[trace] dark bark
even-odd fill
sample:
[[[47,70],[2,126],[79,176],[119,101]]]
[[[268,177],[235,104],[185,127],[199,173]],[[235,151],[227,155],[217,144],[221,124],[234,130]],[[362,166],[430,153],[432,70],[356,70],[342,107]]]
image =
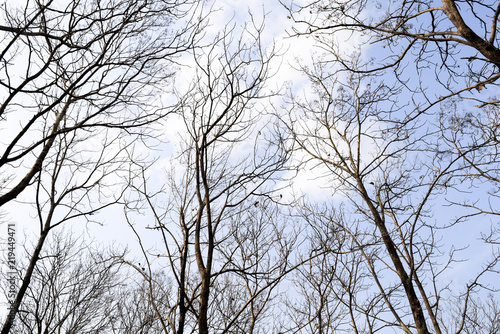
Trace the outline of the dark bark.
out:
[[[427,327],[423,310],[419,299],[417,295],[411,279],[406,271],[397,251],[396,247],[379,212],[373,204],[361,180],[358,179],[358,184],[362,197],[369,207],[374,219],[376,226],[380,233],[386,249],[395,267],[397,273],[402,283],[410,306],[417,330],[418,334],[428,334],[430,333]]]
[[[40,256],[43,246],[51,228],[50,225],[51,218],[48,218],[44,228],[41,232],[37,245],[32,255],[27,269],[20,288],[14,301],[12,308],[7,317],[5,321],[2,329],[1,334],[9,334],[13,325],[21,303],[28,288],[30,284],[34,269]]]
[[[61,111],[57,116],[55,121],[52,127],[51,133],[48,138],[41,152],[37,158],[33,166],[30,170],[20,182],[13,188],[8,192],[1,196],[0,197],[0,207],[12,200],[16,198],[31,182],[34,176],[41,171],[43,163],[46,157],[56,138],[59,129],[59,125],[64,118],[71,103],[71,100],[68,100]]]
[[[489,60],[493,63],[500,68],[500,50],[491,43],[485,40],[479,36],[466,24],[461,15],[453,0],[443,0],[443,8],[446,14],[450,20],[456,28],[461,37],[463,37],[470,45],[476,49]]]

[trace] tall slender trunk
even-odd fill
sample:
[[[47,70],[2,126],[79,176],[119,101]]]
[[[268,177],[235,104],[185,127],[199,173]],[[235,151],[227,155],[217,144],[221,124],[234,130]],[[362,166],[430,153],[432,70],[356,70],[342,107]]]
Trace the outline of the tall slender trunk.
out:
[[[210,189],[207,174],[207,167],[205,162],[207,146],[207,139],[204,133],[201,146],[196,145],[197,156],[196,157],[196,168],[197,196],[200,207],[199,213],[197,218],[195,236],[195,247],[196,259],[201,279],[201,289],[199,303],[199,313],[198,318],[199,334],[208,334],[208,310],[210,291],[211,270],[213,258],[214,246],[214,227],[212,219]],[[206,245],[207,247],[205,260],[201,250],[202,212],[205,209],[206,228],[207,236]]]
[[[208,325],[208,308],[210,289],[210,275],[206,270],[202,275],[202,285],[200,297],[199,319],[198,320],[199,330],[199,334],[209,334]]]
[[[184,238],[183,242],[184,248],[182,252],[181,259],[181,271],[180,275],[179,298],[179,320],[178,325],[177,334],[183,334],[185,325],[187,309],[186,304],[186,270],[188,255],[189,248],[188,239],[189,231],[184,231]]]
[[[19,310],[19,307],[30,284],[34,269],[36,265],[38,260],[45,241],[50,229],[50,219],[48,219],[44,228],[41,232],[37,245],[32,255],[27,269],[20,288],[17,294],[11,309],[7,317],[2,329],[1,334],[8,334],[12,328],[16,316]]]
[[[357,177],[358,186],[365,202],[369,207],[375,222],[375,224],[380,233],[385,246],[403,286],[409,303],[417,331],[420,334],[428,334],[430,333],[427,327],[426,321],[422,307],[413,285],[412,280],[407,273],[399,256],[395,245],[380,214],[369,197],[367,192],[361,180]]]

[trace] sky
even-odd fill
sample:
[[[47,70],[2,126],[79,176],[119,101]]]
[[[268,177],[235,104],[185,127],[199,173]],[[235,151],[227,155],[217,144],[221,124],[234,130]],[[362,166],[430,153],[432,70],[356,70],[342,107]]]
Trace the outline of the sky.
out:
[[[290,37],[292,23],[285,8],[276,0],[216,0],[208,29],[207,40],[230,23],[235,25],[235,30],[241,30],[244,22],[248,22],[252,14],[256,23],[264,20],[263,44],[270,49],[275,46],[281,56],[275,60],[276,74],[268,81],[268,86],[289,88],[300,95],[305,95],[310,82],[296,69],[298,62],[306,65],[311,63],[311,56],[319,51],[314,47],[312,38],[304,37]],[[95,217],[101,224],[82,224],[82,220],[66,225],[65,230],[73,230],[76,235],[81,234],[90,239],[95,239],[104,245],[115,245],[119,248],[130,248],[132,256],[140,253],[135,234],[125,223],[123,208],[118,206],[107,209]],[[164,134],[158,148],[162,153],[157,156],[158,160],[147,172],[153,188],[160,189],[166,172],[171,164],[172,158],[179,146],[179,140],[182,122],[179,118],[172,116],[166,120]],[[331,185],[325,186],[325,180],[316,176],[322,175],[322,168],[306,166],[293,181],[292,190],[283,197],[292,200],[292,194],[307,194],[311,200],[319,200],[332,199]],[[33,224],[36,219],[34,211],[15,209],[16,203],[9,203],[4,210],[17,213],[9,216],[9,220],[16,223],[19,235],[33,235]],[[131,215],[143,238],[151,245],[159,241],[156,232],[144,229],[152,218],[148,213]],[[179,69],[180,76],[176,83],[176,88],[181,92],[187,89],[193,70],[189,65],[190,57],[180,58],[183,65]],[[471,270],[464,264],[458,264],[446,275],[449,280],[460,280],[460,274]],[[279,112],[285,107],[283,97],[275,97],[270,106]],[[481,258],[489,255],[489,249],[483,249],[478,253],[473,248],[469,254],[477,257],[479,264]],[[148,153],[148,148],[143,147],[141,152],[155,156],[156,152]],[[456,234],[468,233],[465,227]],[[343,37],[343,43],[348,46],[349,40]],[[5,223],[1,228],[6,229]]]
[[[241,1],[231,0],[217,0],[211,7],[213,11],[210,15],[205,40],[209,40],[227,26],[234,25],[235,32],[241,32],[246,24],[253,18],[256,25],[263,23],[264,27],[262,37],[262,45],[269,50],[275,48],[279,56],[274,60],[273,67],[276,74],[268,80],[267,84],[270,89],[281,88],[282,93],[291,86],[299,90],[308,85],[308,80],[292,67],[300,61],[306,63],[310,61],[312,46],[312,39],[303,37],[290,37],[292,23],[285,8],[277,1],[255,0],[245,1],[243,6]],[[123,208],[117,206],[104,210],[93,218],[100,223],[83,223],[79,219],[64,225],[64,229],[77,235],[81,235],[90,240],[94,239],[104,245],[113,244],[118,247],[129,248],[135,253],[138,249],[135,235],[128,227],[124,226],[124,215]],[[165,130],[158,148],[163,152],[156,158],[160,159],[147,171],[153,185],[161,185],[162,181],[179,144],[179,129],[182,122],[177,116],[171,116],[163,125]],[[38,223],[35,210],[17,209],[17,204],[12,202],[3,207],[8,214],[8,221],[16,223],[19,239],[37,237],[37,229]],[[309,193],[312,198],[320,199],[332,194],[328,189],[322,190],[323,181],[316,178],[317,169],[313,171],[305,170],[294,179],[293,190],[295,194]],[[179,92],[187,90],[193,71],[190,56],[183,56],[180,60],[179,74],[174,85]],[[283,108],[283,97],[275,97],[271,104],[274,109],[279,110]],[[147,147],[139,148],[139,153],[153,157],[159,152],[152,151]],[[100,140],[97,138],[92,138],[84,144],[89,150],[93,147],[92,140]],[[14,128],[1,129],[5,136],[7,132],[15,133]],[[143,216],[134,217],[141,222],[152,217]],[[285,199],[292,200],[291,193],[285,193]],[[143,231],[146,235],[150,234],[154,238],[154,232]],[[24,195],[29,198],[32,191],[28,190]],[[208,11],[210,7],[206,6],[204,10]],[[248,29],[253,30],[250,25]]]
[[[273,65],[277,73],[267,83],[269,88],[282,87],[284,91],[291,89],[300,97],[306,97],[309,85],[309,81],[297,69],[297,64],[310,65],[313,56],[320,51],[314,47],[313,38],[292,36],[292,22],[286,9],[276,0],[251,0],[243,2],[238,0],[216,0],[212,7],[205,7],[205,12],[212,8],[205,40],[208,40],[230,24],[235,26],[235,31],[241,31],[244,25],[253,18],[257,25],[264,21],[264,28],[262,38],[264,47],[270,49],[275,47],[280,56],[276,58]],[[81,226],[69,224],[66,228],[74,228],[76,233],[84,233],[89,237],[94,237],[104,242],[117,242],[124,246],[133,247],[134,242],[129,242],[135,238],[129,229],[123,227],[123,210],[118,207],[105,210],[107,211],[98,217],[102,225],[89,225]],[[285,200],[292,199],[292,192],[296,195],[307,194],[311,200],[317,200],[332,199],[331,185],[325,185],[325,180],[317,175],[322,175],[325,170],[317,166],[306,166],[294,179],[292,189],[289,193],[285,193]],[[179,131],[182,127],[180,118],[173,116],[166,120],[164,125],[165,130],[159,148],[162,152],[157,161],[151,168],[148,177],[154,180],[153,185],[161,183],[172,157],[179,145]],[[184,66],[179,67],[179,77],[175,83],[175,87],[181,92],[187,89],[193,73],[190,56],[183,56],[180,61]],[[29,234],[33,224],[34,213],[23,210],[12,210],[17,212],[16,216],[9,219],[17,222],[19,230]],[[280,96],[273,99],[270,104],[277,112],[281,112],[286,108],[284,98]],[[149,148],[144,147],[141,153],[153,156],[158,152],[148,152]],[[349,42],[347,36],[339,36],[347,49]],[[111,234],[114,240],[108,240]],[[297,159],[304,158],[299,155]],[[290,176],[295,172],[290,172]]]

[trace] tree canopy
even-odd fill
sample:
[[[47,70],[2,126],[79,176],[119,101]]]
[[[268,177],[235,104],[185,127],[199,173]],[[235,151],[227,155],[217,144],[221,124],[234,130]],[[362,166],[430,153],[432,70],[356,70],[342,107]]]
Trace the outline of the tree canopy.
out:
[[[21,3],[7,2],[1,9],[3,16],[0,26],[0,203],[3,228],[21,209],[32,214],[23,252],[18,250],[22,237],[10,231],[6,238],[12,246],[1,278],[10,311],[3,320],[2,334],[14,332],[185,333],[495,333],[500,330],[499,270],[500,252],[500,162],[499,155],[500,117],[497,84],[500,74],[499,21],[500,5],[494,1],[454,0],[431,1],[285,0],[250,10],[246,17],[236,6],[233,19],[227,23],[222,1],[185,1],[169,0],[25,1]],[[130,246],[107,248],[97,242],[76,242],[71,226],[86,234],[112,218],[117,236],[126,230],[131,238],[113,241]],[[299,191],[305,176],[315,193]],[[269,22],[271,16],[284,22]]]

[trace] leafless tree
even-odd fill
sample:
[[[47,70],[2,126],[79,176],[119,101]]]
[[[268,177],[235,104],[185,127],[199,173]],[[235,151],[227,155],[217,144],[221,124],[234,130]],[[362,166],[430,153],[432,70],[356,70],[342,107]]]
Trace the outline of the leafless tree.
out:
[[[120,274],[121,264],[113,261],[114,256],[106,256],[104,251],[93,249],[82,240],[78,241],[73,236],[62,232],[52,234],[45,248],[41,253],[36,267],[33,272],[30,283],[19,309],[15,327],[16,333],[46,333],[63,331],[69,333],[100,333],[110,329],[114,320],[113,316],[119,301],[114,295],[121,290],[125,280]],[[33,251],[25,247],[24,252],[29,256]]]
[[[498,78],[498,42],[497,33],[498,5],[476,1],[459,2],[446,0],[439,4],[429,1],[404,1],[384,4],[365,1],[313,1],[302,7],[286,4],[296,24],[296,34],[313,35],[323,52],[313,65],[299,67],[310,79],[311,89],[306,98],[292,97],[292,107],[285,123],[306,156],[305,161],[316,164],[329,177],[336,200],[323,207],[305,204],[302,211],[312,229],[328,227],[331,242],[348,239],[332,249],[326,246],[328,263],[335,263],[335,271],[318,269],[321,278],[307,279],[305,285],[322,290],[344,288],[328,301],[339,308],[339,314],[352,314],[348,331],[375,332],[387,326],[395,326],[408,333],[450,332],[469,332],[474,326],[495,328],[495,316],[490,317],[491,323],[476,323],[476,303],[481,303],[482,291],[496,291],[495,276],[498,272],[499,250],[494,245],[496,233],[485,234],[485,239],[492,244],[492,255],[459,291],[451,288],[445,276],[460,257],[458,248],[441,241],[466,222],[473,231],[481,232],[477,224],[484,215],[498,215],[493,203],[498,197],[496,190],[485,190],[485,186],[498,189],[498,170],[496,134],[498,127],[496,96],[485,93],[485,88],[495,86]],[[347,286],[343,273],[347,267],[357,265],[361,268]],[[318,317],[325,305],[319,304],[308,315],[321,328]],[[367,280],[370,276],[371,288],[357,291]],[[469,199],[472,190],[486,201]],[[451,215],[442,216],[451,207],[455,209]],[[321,243],[316,234],[311,244]],[[355,304],[346,303],[345,295],[349,297]],[[498,305],[498,298],[493,298],[492,305]],[[364,315],[363,323],[356,314]],[[327,327],[336,323],[323,322]],[[479,108],[470,105],[474,101]],[[373,298],[374,289],[379,291]]]
[[[286,307],[290,321],[287,326],[289,331],[293,333],[302,332],[319,333],[323,334],[345,332],[369,332],[368,328],[374,329],[378,327],[377,322],[384,317],[376,312],[382,313],[384,308],[379,306],[383,302],[380,293],[376,293],[371,280],[370,262],[366,261],[366,257],[375,258],[381,251],[381,243],[373,235],[371,231],[363,230],[362,224],[352,221],[346,222],[341,209],[337,210],[327,205],[315,206],[309,205],[310,211],[303,211],[303,221],[307,222],[309,226],[308,245],[303,245],[302,251],[309,260],[299,267],[292,279],[296,296],[287,300]],[[354,235],[350,235],[344,225],[336,225],[339,219],[347,225]],[[386,291],[387,296],[393,294],[396,290]],[[391,326],[396,325],[389,322],[383,326]]]
[[[0,26],[2,34],[0,76],[2,100],[0,108],[0,120],[3,134],[0,164],[2,179],[0,202],[2,209],[9,208],[15,199],[17,207],[34,207],[39,225],[39,237],[23,276],[21,286],[13,307],[3,326],[2,333],[8,333],[21,303],[28,290],[46,239],[52,229],[71,220],[93,221],[92,216],[108,206],[120,202],[130,178],[134,176],[135,144],[151,134],[151,125],[169,113],[170,109],[162,105],[161,95],[167,92],[175,56],[190,48],[195,41],[202,23],[192,10],[197,2],[157,1],[143,1],[135,2],[110,0],[93,2],[82,1],[52,2],[27,1],[2,7],[4,19]]]
[[[414,91],[424,95],[428,100],[419,100],[421,112],[452,96],[470,97],[485,103],[483,94],[470,95],[466,93],[472,90],[482,91],[489,84],[494,84],[498,78],[498,69],[500,56],[497,21],[499,13],[497,4],[493,1],[399,1],[389,4],[359,0],[342,0],[338,1],[321,0],[309,2],[306,6],[299,6],[289,2],[281,2],[290,9],[290,17],[298,23],[295,34],[313,34],[344,69],[352,72],[377,74],[391,72],[403,83],[407,83]],[[366,47],[360,51],[376,48],[376,54],[372,62],[365,62],[363,68],[352,62],[351,54],[346,54],[338,42],[356,39]],[[436,85],[431,86],[430,81],[435,81],[445,88],[444,95],[442,90],[436,91]],[[424,73],[434,73],[433,77],[422,77]],[[413,75],[417,75],[419,79],[409,80]],[[495,100],[489,102],[497,104]]]
[[[24,205],[28,209],[33,204],[39,230],[32,249],[25,267],[21,268],[21,285],[14,301],[13,307],[7,318],[3,329],[7,334],[17,314],[18,308],[27,292],[41,256],[46,241],[51,231],[72,221],[78,221],[84,223],[96,222],[93,217],[101,211],[114,204],[122,202],[122,197],[128,184],[120,179],[129,177],[135,172],[130,166],[131,153],[129,144],[124,145],[120,143],[120,137],[112,136],[108,131],[102,139],[102,147],[89,148],[85,141],[91,139],[80,136],[74,132],[69,132],[57,137],[53,144],[54,152],[48,152],[44,162],[44,169],[38,172],[35,183],[36,187],[33,200]]]
[[[21,3],[10,3],[2,8],[4,19],[0,27],[2,37],[0,74],[1,78],[2,102],[0,109],[2,128],[6,129],[0,161],[2,173],[0,206],[14,199],[28,187],[40,170],[57,137],[62,134],[77,131],[89,134],[99,128],[128,129],[132,132],[141,132],[136,127],[150,123],[165,114],[165,110],[156,106],[162,101],[152,102],[161,90],[161,86],[172,74],[172,57],[190,47],[200,23],[196,20],[188,23],[185,28],[176,31],[172,25],[179,19],[189,14],[190,2],[183,4],[176,1],[146,1],[132,2],[111,0],[103,2],[70,1],[58,3],[51,1],[28,1]]]
[[[181,95],[179,115],[183,125],[179,135],[182,139],[179,154],[174,158],[165,189],[154,193],[152,184],[145,179],[138,191],[147,199],[154,216],[154,224],[151,228],[162,235],[163,247],[151,250],[141,241],[146,262],[142,269],[148,280],[155,265],[165,266],[165,272],[171,273],[176,298],[170,301],[170,312],[157,314],[159,318],[165,319],[165,330],[179,334],[188,332],[253,333],[265,332],[264,326],[273,322],[269,312],[277,293],[276,287],[294,265],[291,256],[295,243],[294,230],[282,221],[277,204],[281,197],[275,181],[280,178],[280,172],[285,171],[288,154],[285,141],[269,119],[270,114],[258,104],[272,94],[263,86],[270,73],[270,63],[275,55],[275,50],[264,50],[260,40],[263,26],[251,22],[238,39],[233,27],[222,31],[208,48],[194,50],[195,73],[187,95]],[[162,209],[159,203],[165,192],[167,196]],[[138,227],[130,222],[137,232]]]
[[[116,248],[105,250],[94,245],[62,230],[51,234],[48,239],[32,275],[30,284],[20,306],[15,326],[16,333],[50,333],[55,332],[78,333],[157,333],[161,332],[155,310],[151,307],[149,285],[126,266],[118,259],[123,257],[126,251],[121,252]],[[163,273],[154,273],[155,281],[162,286],[162,291],[153,291],[156,298],[161,299],[162,293],[168,290],[168,281]],[[32,252],[30,249],[24,249],[28,259]]]
[[[171,311],[170,306],[172,297],[174,299],[173,285],[171,281],[164,272],[155,272],[150,275],[143,275],[144,271],[138,271],[136,275],[131,275],[127,281],[127,285],[119,291],[119,295],[115,296],[116,304],[113,315],[114,316],[110,332],[115,333],[125,333],[129,334],[138,333],[144,334],[149,333],[171,332],[165,329],[163,318],[158,317],[158,314],[167,314]],[[130,270],[126,273],[131,274]]]

